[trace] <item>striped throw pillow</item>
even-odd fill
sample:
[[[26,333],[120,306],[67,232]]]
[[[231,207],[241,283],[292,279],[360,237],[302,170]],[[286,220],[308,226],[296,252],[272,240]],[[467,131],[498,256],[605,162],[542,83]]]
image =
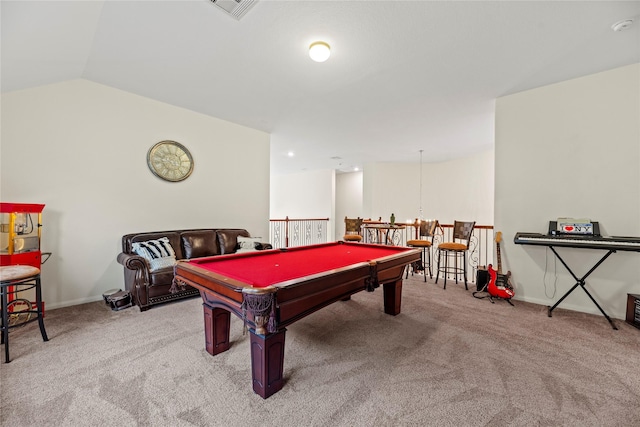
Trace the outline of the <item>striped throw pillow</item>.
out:
[[[149,264],[151,272],[164,268],[174,266],[176,263],[175,252],[170,243],[168,237],[164,237],[159,239],[132,243],[132,248],[133,252],[147,260]]]
[[[245,252],[256,251],[260,245],[261,239],[260,237],[250,237],[238,236],[237,241],[238,243],[236,253],[241,253]]]

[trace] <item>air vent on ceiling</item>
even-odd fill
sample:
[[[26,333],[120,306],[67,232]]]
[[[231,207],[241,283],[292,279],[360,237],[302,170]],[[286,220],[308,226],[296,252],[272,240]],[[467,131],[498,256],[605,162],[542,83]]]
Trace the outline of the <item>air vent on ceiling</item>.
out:
[[[247,12],[258,0],[209,0],[224,12],[238,20],[244,16]]]

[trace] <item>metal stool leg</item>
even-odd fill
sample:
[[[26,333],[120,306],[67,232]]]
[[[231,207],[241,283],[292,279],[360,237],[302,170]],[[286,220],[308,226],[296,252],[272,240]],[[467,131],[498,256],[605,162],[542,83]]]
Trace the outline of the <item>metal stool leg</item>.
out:
[[[452,272],[454,275],[455,284],[459,284],[459,275],[463,274],[465,289],[468,290],[467,269],[466,251],[459,252],[459,251],[438,250],[438,256],[436,270],[436,283],[437,285],[440,273],[444,273],[444,284],[443,289],[446,289],[447,279],[448,273]],[[450,257],[454,257],[454,267],[449,266]],[[441,269],[441,256],[444,256],[444,267]],[[463,266],[460,268],[460,255],[462,255]]]
[[[468,290],[467,279],[467,268],[466,251],[464,251],[463,254],[463,264],[464,262],[463,268],[464,278],[465,290]]]
[[[439,275],[441,270],[440,267],[441,261],[441,257],[442,251],[439,249],[437,249],[437,259],[436,274],[436,278],[435,282],[436,284],[438,283]]]
[[[427,271],[426,270],[427,267],[426,262],[426,247],[423,247],[422,256],[422,263],[424,279],[425,283],[427,281],[426,276]]]
[[[41,282],[41,278],[39,274],[36,279],[36,300],[38,321],[41,334],[44,342],[48,341],[48,337],[45,329],[43,317],[42,303]]]
[[[424,281],[427,282],[426,275],[426,269],[428,264],[430,278],[433,278],[432,273],[431,267],[431,263],[430,248],[426,247],[427,246],[422,246],[422,250],[420,263],[422,264],[422,270],[424,274]],[[407,265],[406,274],[405,278],[408,278],[409,272],[409,268],[413,277],[416,271],[416,263],[411,263]],[[413,248],[418,246],[408,245]],[[429,252],[426,250],[429,249]],[[428,263],[427,261],[428,258]]]
[[[454,273],[455,283],[458,284],[458,269],[459,271],[458,262],[458,253],[456,252],[454,252]]]
[[[5,363],[10,363],[9,350],[9,338],[8,334],[9,330],[8,325],[8,311],[7,307],[8,303],[7,298],[7,288],[4,286],[2,286],[1,294],[1,298],[2,322],[2,343],[5,347]]]
[[[38,320],[40,331],[44,342],[49,340],[46,332],[43,317],[43,306],[41,288],[41,277],[39,273],[39,269],[28,266],[17,266],[26,268],[27,272],[21,271],[11,271],[6,275],[14,277],[4,279],[0,284],[0,299],[1,317],[2,321],[1,325],[2,333],[1,340],[5,347],[5,363],[11,362],[9,350],[9,329],[12,327]],[[9,308],[8,293],[15,294],[35,287],[36,297],[36,307],[35,312],[38,317],[30,319],[28,317],[23,323],[11,325],[9,323]],[[34,313],[33,307],[31,302],[27,301],[30,306],[28,310],[24,313]],[[36,270],[38,274],[28,274],[34,273],[28,269]],[[19,285],[24,288],[18,290]],[[16,266],[11,266],[14,270]],[[12,290],[8,290],[11,286]]]
[[[445,251],[445,258],[444,277],[444,285],[443,289],[446,289],[447,277],[449,269],[449,252],[447,251]]]

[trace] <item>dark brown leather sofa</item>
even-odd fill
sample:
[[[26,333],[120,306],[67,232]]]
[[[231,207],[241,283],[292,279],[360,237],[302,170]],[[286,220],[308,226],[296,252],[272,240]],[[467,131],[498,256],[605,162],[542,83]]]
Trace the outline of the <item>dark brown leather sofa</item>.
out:
[[[136,254],[133,249],[133,243],[150,241],[160,239],[164,237],[168,238],[177,260],[236,253],[238,236],[251,237],[246,229],[193,229],[184,230],[146,232],[127,234],[122,237],[122,252],[117,256],[117,261],[124,266],[124,275],[125,287],[131,294],[133,303],[139,307],[141,311],[146,311],[153,305],[199,295],[197,290],[188,286],[181,288],[173,286],[174,270],[173,266],[160,268],[151,272],[149,261],[143,257]],[[270,249],[271,245],[267,243],[258,243],[256,249]]]

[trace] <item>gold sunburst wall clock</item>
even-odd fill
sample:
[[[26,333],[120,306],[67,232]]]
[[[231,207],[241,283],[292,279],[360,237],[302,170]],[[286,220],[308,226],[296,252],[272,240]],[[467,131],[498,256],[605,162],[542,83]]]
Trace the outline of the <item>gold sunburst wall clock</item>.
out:
[[[193,171],[194,165],[192,156],[188,149],[180,143],[169,140],[165,140],[157,143],[150,148],[147,155],[147,160],[148,166],[152,173],[161,179],[172,182],[177,182],[182,181],[189,177]]]

